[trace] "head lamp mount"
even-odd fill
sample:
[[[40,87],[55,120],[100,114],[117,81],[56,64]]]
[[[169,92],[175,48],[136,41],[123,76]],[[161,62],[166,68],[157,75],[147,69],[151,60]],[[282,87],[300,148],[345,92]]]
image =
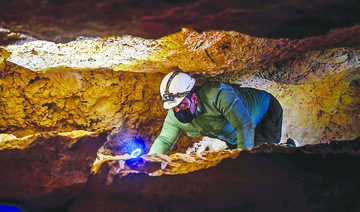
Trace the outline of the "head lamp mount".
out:
[[[189,91],[185,92],[177,93],[176,94],[170,93],[165,93],[162,98],[162,101],[165,102],[174,101],[176,97],[177,98],[186,96],[191,92]]]

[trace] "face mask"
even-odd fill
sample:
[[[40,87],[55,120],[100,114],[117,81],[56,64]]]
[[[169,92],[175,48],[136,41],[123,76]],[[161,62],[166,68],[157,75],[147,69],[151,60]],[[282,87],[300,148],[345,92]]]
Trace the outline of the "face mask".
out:
[[[195,114],[197,113],[192,114],[190,110],[190,107],[192,103],[193,105],[193,103],[191,99],[190,99],[191,104],[189,105],[189,108],[188,108],[184,110],[180,110],[177,112],[174,111],[175,116],[180,122],[185,123],[189,123],[195,118]],[[195,106],[196,108],[196,105]]]
[[[184,123],[188,123],[192,121],[195,117],[195,113],[193,114],[191,113],[190,108],[186,108],[188,109],[177,111],[179,112],[174,112],[175,116],[180,122]]]

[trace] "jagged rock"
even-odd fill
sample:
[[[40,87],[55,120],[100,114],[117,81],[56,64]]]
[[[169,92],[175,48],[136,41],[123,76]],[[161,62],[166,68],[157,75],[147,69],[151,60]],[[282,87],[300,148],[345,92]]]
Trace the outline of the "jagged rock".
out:
[[[12,44],[20,44],[25,42],[32,41],[36,40],[36,39],[27,35],[21,33],[15,32],[10,31],[12,30],[1,28],[0,26],[0,45],[4,46]]]
[[[5,67],[5,61],[10,55],[10,53],[3,48],[0,47],[0,70],[3,70]]]
[[[203,154],[201,161],[196,154],[190,155],[179,154],[170,156],[171,161],[161,176],[150,176],[145,172],[147,164],[142,169],[124,174],[125,170],[119,170],[117,163],[107,162],[102,166],[97,174],[91,176],[85,193],[76,200],[70,211],[104,210],[109,211],[129,210],[136,211],[160,210],[169,211],[230,211],[234,210],[257,211],[335,211],[340,210],[355,211],[360,209],[360,196],[357,191],[360,185],[359,172],[354,171],[352,164],[359,163],[360,143],[359,138],[352,141],[335,141],[328,144],[307,145],[297,148],[275,145],[264,144],[249,151],[233,150],[233,158],[226,158],[230,156],[227,152]],[[209,166],[204,170],[204,164],[211,164],[217,158],[216,166]],[[188,170],[187,174],[181,174],[181,170]],[[177,167],[184,167],[178,170]],[[117,173],[111,170],[118,170]],[[198,167],[193,169],[188,167]]]
[[[352,171],[359,160],[359,140],[330,142],[334,140],[354,139],[360,135],[360,102],[359,33],[357,1],[351,0],[344,4],[334,3],[323,8],[327,2],[305,1],[282,4],[266,1],[247,2],[247,9],[233,7],[239,5],[233,1],[222,1],[218,3],[205,0],[197,3],[186,1],[167,2],[164,6],[152,5],[131,1],[86,1],[85,5],[79,1],[0,1],[0,45],[9,45],[0,50],[0,202],[19,204],[32,211],[69,211],[176,210],[232,210],[265,211],[269,210],[304,211],[360,211],[358,190],[360,186],[358,172]],[[162,109],[158,93],[159,84],[165,73],[181,69],[198,78],[197,84],[215,80],[265,89],[276,96],[284,107],[283,138],[292,137],[303,146],[297,148],[275,145],[263,145],[252,149],[210,152],[200,148],[196,153],[180,154],[200,138],[190,139],[183,135],[168,156],[160,154],[135,158],[128,154],[112,156],[101,154],[107,131],[124,123],[136,132],[129,137],[143,136],[147,149],[159,133],[166,111]],[[300,39],[273,39],[251,36],[243,32],[259,33],[265,35],[290,26],[304,28],[297,18],[305,18],[304,7],[322,17],[338,22],[343,5],[346,9],[346,28],[332,30],[325,35]],[[119,18],[111,11],[140,5],[140,9],[121,14],[131,20],[131,27],[124,22],[117,24],[112,20]],[[283,25],[271,15],[278,12],[287,12],[289,8],[297,11],[293,18]],[[115,154],[129,153],[115,148],[125,143],[117,140],[127,137],[121,133],[109,138],[108,143]],[[196,22],[202,25],[177,25],[174,21],[188,17],[193,21],[205,11],[211,11],[211,15]],[[246,13],[261,20],[261,30],[243,18]],[[97,35],[74,38],[92,28],[102,29]],[[127,35],[151,35],[150,31],[163,38],[146,39]],[[210,25],[212,30],[216,26],[229,31],[206,31]],[[29,33],[42,40],[37,40],[21,33]],[[324,33],[329,29],[320,21]],[[180,3],[187,8],[171,7]],[[227,28],[229,23],[241,28]],[[67,44],[54,42],[76,40]],[[46,25],[42,25],[39,16],[46,21]],[[154,10],[149,12],[145,6],[151,6]],[[169,20],[164,26],[159,20]],[[79,10],[87,11],[86,15],[80,14]],[[98,10],[89,10],[94,4]],[[311,26],[311,35],[317,34]],[[111,37],[105,37],[104,33],[111,33]],[[70,6],[64,10],[61,5]],[[21,25],[21,18],[27,21]],[[15,8],[15,12],[6,8]],[[356,16],[349,15],[355,11]]]
[[[143,139],[141,137],[136,134],[138,133],[124,124],[122,126],[114,129],[112,131],[107,137],[107,140],[104,145],[99,151],[101,154],[110,155],[123,155],[127,154],[128,155],[137,157],[145,154],[146,152],[145,143]]]
[[[289,60],[277,63],[265,70],[260,71],[257,75],[263,77],[263,78],[272,80],[281,84],[304,84],[308,81],[311,81],[315,78],[321,78],[325,76],[330,76],[341,72],[345,72],[360,67],[360,54],[357,50],[350,48],[337,48],[335,49],[330,49],[318,51],[312,51],[307,53],[302,57]]]
[[[151,130],[156,132],[150,122],[160,124],[166,112],[161,109],[161,102],[157,94],[159,83],[158,79],[164,76],[156,73],[145,75],[141,73],[117,72],[106,69],[84,70],[63,69],[50,71],[43,73],[37,73],[5,61],[5,69],[0,73],[1,99],[0,131],[13,132],[14,135],[23,136],[38,132],[55,130],[60,132],[69,131],[73,129],[102,129],[106,127],[117,126],[122,119],[129,121],[128,125],[138,127],[140,133]]]
[[[79,36],[96,37],[101,37],[117,35],[132,35],[150,38],[159,38],[177,32],[183,27],[192,28],[201,31],[217,30],[236,31],[258,37],[295,38],[301,38],[325,34],[330,30],[342,27],[348,27],[359,23],[359,2],[355,0],[324,0],[320,1],[306,0],[294,0],[290,2],[286,0],[274,0],[262,1],[244,0],[240,1],[226,0],[219,1],[209,0],[194,1],[184,0],[149,0],[145,1],[131,0],[122,1],[114,0],[72,0],[49,0],[45,1],[31,0],[0,1],[0,26],[31,35],[41,40],[46,40],[58,42],[67,42],[75,39]]]
[[[179,32],[155,40],[151,39],[146,39],[130,36],[99,38],[75,41],[63,44],[44,41],[38,41],[28,42],[21,45],[9,45],[5,49],[13,54],[7,60],[34,71],[42,71],[56,67],[70,67],[79,69],[88,68],[109,68],[116,70],[143,72],[168,72],[172,68],[179,68],[185,71],[204,72],[208,75],[215,75],[222,74],[231,78],[235,78],[262,68],[267,68],[279,63],[284,63],[297,57],[305,57],[303,66],[308,66],[313,64],[306,64],[309,56],[304,54],[314,54],[310,51],[323,51],[329,49],[349,47],[359,49],[358,37],[360,33],[360,26],[332,31],[323,36],[307,38],[299,40],[258,38],[233,31],[207,31],[199,33],[191,29],[184,28]],[[328,55],[325,51],[324,57],[319,59],[321,63]],[[327,64],[320,63],[319,68],[325,68]]]
[[[5,203],[16,203],[39,211],[47,209],[62,207],[72,200],[78,195],[82,193],[94,162],[96,158],[98,149],[103,145],[106,140],[106,132],[98,132],[74,131],[73,132],[63,133],[51,132],[38,134],[21,138],[16,138],[5,140],[0,143],[0,202]]]
[[[190,71],[198,79],[198,84],[208,81],[219,81],[235,83],[267,90],[280,100],[285,112],[283,130],[284,139],[291,137],[298,141],[300,145],[317,142],[329,142],[330,140],[353,139],[359,135],[359,91],[357,87],[359,79],[359,51],[350,47],[356,46],[358,41],[353,39],[359,34],[359,26],[346,29],[335,30],[324,36],[308,38],[300,40],[257,38],[235,32],[214,31],[199,33],[189,28],[157,40],[147,40],[129,36],[91,39],[76,41],[65,44],[58,44],[42,41],[29,42],[22,45],[5,47],[11,55],[3,58],[0,84],[1,88],[0,127],[1,132],[22,136],[44,131],[55,130],[61,132],[77,129],[96,130],[106,127],[116,127],[123,119],[144,138],[148,147],[160,131],[162,122],[166,112],[162,108],[158,93],[159,84],[165,73],[174,70]],[[184,152],[193,143],[201,138],[191,140],[183,138],[173,150]],[[37,72],[18,66],[14,62],[34,68]],[[65,64],[73,65],[68,61],[76,61],[72,64],[78,68],[60,67]],[[135,56],[131,58],[127,51],[132,49]],[[348,47],[326,49],[330,47],[343,45]],[[92,69],[93,65],[103,68]]]
[[[67,133],[45,133],[20,139],[14,138],[1,143],[0,157],[2,174],[1,179],[0,202],[18,205],[28,211],[94,211],[105,210],[109,211],[128,210],[138,211],[149,210],[219,210],[246,209],[260,211],[267,209],[294,210],[338,210],[345,207],[352,211],[359,209],[357,190],[360,185],[358,172],[354,172],[351,164],[359,162],[360,146],[359,138],[353,141],[334,141],[328,144],[307,145],[296,148],[283,145],[271,145],[265,144],[250,150],[228,150],[216,152],[204,152],[200,154],[174,154],[169,156],[158,154],[142,157],[140,161],[129,163],[129,156],[114,156],[93,164],[98,148],[105,142],[107,133],[97,133],[82,131],[74,131]],[[91,167],[93,172],[88,179]]]
[[[283,139],[289,137],[299,141],[301,145],[317,142],[322,142],[326,143],[332,140],[341,140],[354,139],[360,133],[359,129],[360,119],[359,115],[360,109],[359,105],[360,103],[359,83],[360,77],[359,73],[360,59],[358,51],[346,48],[339,48],[322,51],[315,51],[307,53],[304,57],[295,58],[254,73],[250,76],[235,82],[244,86],[248,86],[266,90],[273,94],[280,102],[284,110],[283,133]]]

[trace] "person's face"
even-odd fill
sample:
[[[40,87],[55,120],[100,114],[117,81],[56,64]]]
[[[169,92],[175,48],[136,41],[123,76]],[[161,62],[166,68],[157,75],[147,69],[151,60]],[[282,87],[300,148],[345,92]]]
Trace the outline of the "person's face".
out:
[[[197,94],[195,93],[193,93],[190,100],[188,97],[187,97],[182,100],[177,106],[173,107],[173,111],[176,112],[180,111],[181,110],[185,110],[189,108],[191,113],[194,114],[196,110],[196,104],[198,103],[197,98]]]

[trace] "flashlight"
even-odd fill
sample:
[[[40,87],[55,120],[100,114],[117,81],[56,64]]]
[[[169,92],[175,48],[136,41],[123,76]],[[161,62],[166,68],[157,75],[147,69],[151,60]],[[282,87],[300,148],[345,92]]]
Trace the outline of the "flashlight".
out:
[[[133,158],[134,157],[138,157],[141,153],[141,149],[139,148],[131,152],[130,156]]]

